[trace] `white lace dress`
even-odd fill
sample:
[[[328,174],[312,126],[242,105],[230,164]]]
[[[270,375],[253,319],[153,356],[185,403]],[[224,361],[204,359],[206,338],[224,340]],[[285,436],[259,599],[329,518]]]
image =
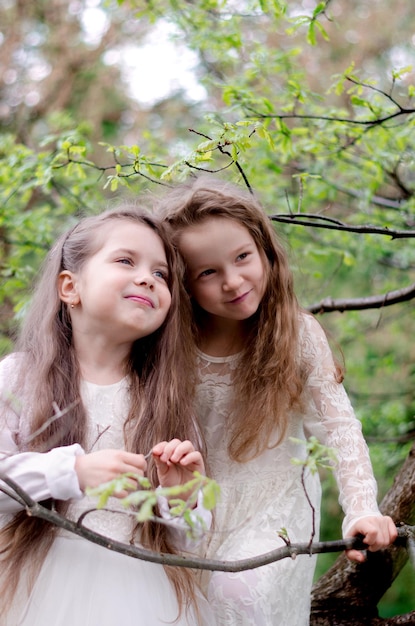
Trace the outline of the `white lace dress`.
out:
[[[192,609],[175,621],[178,615],[178,606],[175,593],[161,565],[139,560],[114,552],[64,531],[60,531],[41,568],[31,593],[27,594],[23,581],[14,597],[13,607],[6,618],[0,618],[1,626],[121,626],[164,626],[168,623],[177,626],[193,626],[199,624]],[[84,452],[79,445],[57,448],[46,454],[32,453],[18,454],[16,442],[18,432],[22,435],[25,427],[14,414],[9,414],[0,429],[0,470],[5,472],[18,483],[37,501],[51,497],[71,500],[68,516],[75,520],[85,511],[96,506],[96,501],[83,496],[79,488],[74,466],[75,456]],[[90,417],[88,440],[88,449],[123,448],[123,427],[128,401],[127,384],[124,380],[113,385],[101,386],[83,382],[82,395]],[[85,517],[85,525],[105,536],[129,543],[134,521],[122,514],[99,511]],[[0,526],[20,507],[0,491]],[[0,387],[3,392],[15,365],[15,357],[11,356],[0,364]],[[199,608],[202,626],[211,626],[216,623],[207,602],[200,593]],[[120,510],[119,500],[112,498],[111,508]],[[174,531],[183,537],[182,545],[188,549],[184,531]]]
[[[291,458],[305,458],[305,445],[290,441],[290,436],[302,440],[313,434],[323,443],[336,449],[338,458],[336,473],[341,503],[346,514],[343,526],[344,534],[354,521],[367,515],[380,515],[376,501],[377,490],[365,441],[362,436],[360,423],[356,418],[343,387],[334,380],[332,356],[324,333],[315,319],[306,315],[301,318],[301,353],[312,367],[304,397],[305,409],[303,414],[294,413],[290,415],[288,432],[282,444],[266,451],[252,461],[241,463],[231,461],[227,453],[229,404],[232,391],[231,379],[238,362],[238,355],[227,357],[211,357],[199,352],[198,414],[205,432],[212,475],[220,484],[222,496],[215,513],[215,525],[208,551],[208,556],[225,560],[236,560],[268,552],[284,544],[277,534],[280,529],[285,528],[292,543],[309,541],[312,529],[312,513],[300,481],[301,466],[291,464]],[[301,554],[295,560],[287,559],[259,568],[237,573],[216,572],[207,577],[208,599],[215,612],[218,626],[305,626],[309,623],[310,595],[316,558]],[[316,510],[316,540],[318,536],[320,512],[320,485],[318,476],[307,475],[306,490]]]

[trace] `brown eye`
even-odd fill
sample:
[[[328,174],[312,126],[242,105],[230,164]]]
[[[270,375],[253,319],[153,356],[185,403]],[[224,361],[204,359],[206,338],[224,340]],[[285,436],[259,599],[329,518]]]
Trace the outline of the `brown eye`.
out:
[[[243,260],[250,254],[247,252],[245,252],[238,255],[237,260]]]
[[[202,277],[207,276],[215,272],[214,271],[213,269],[208,269],[206,270],[205,270],[199,274],[199,277]]]

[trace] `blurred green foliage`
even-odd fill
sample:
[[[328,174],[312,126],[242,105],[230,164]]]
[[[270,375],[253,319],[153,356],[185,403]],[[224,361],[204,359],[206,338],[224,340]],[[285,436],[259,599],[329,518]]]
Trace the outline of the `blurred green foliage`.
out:
[[[0,90],[0,354],[10,351],[39,266],[56,236],[81,215],[98,212],[124,195],[155,191],[194,174],[211,174],[244,184],[258,194],[289,250],[300,303],[309,307],[327,298],[358,299],[386,294],[415,284],[415,102],[413,34],[405,0],[364,4],[354,0],[286,2],[279,0],[206,0],[196,3],[179,0],[118,0],[93,3],[109,24],[95,44],[88,42],[83,20],[85,7],[50,1],[48,5],[36,0],[22,10],[22,4],[11,0],[0,7],[0,59],[7,71]],[[345,363],[345,383],[368,439],[381,495],[385,493],[408,450],[410,435],[415,429],[415,321],[413,300],[373,309],[338,312],[317,316],[329,334],[337,358]],[[197,101],[178,88],[149,106],[142,106],[127,93],[128,81],[108,58],[128,44],[130,57],[152,29],[168,24],[171,39],[196,54],[195,73],[206,94]],[[408,589],[413,588],[413,573],[407,565],[382,603],[382,615],[414,608]],[[323,538],[339,538],[341,515],[332,478],[324,482]],[[325,570],[333,556],[319,556],[318,574]],[[384,234],[351,232],[369,226],[384,230]],[[42,80],[31,78],[40,67],[49,67]],[[291,223],[277,221],[280,215],[292,216]],[[300,217],[307,225],[295,224]]]

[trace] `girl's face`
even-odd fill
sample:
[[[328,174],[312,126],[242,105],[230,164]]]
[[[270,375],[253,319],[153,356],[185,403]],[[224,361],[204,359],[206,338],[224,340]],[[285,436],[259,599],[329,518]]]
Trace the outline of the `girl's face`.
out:
[[[187,265],[190,291],[199,306],[212,316],[237,321],[246,320],[256,312],[264,294],[267,280],[267,273],[263,258],[258,249],[254,240],[246,227],[235,220],[223,217],[210,217],[201,223],[187,228],[182,232],[179,242],[180,251]]]
[[[115,343],[129,343],[150,334],[159,328],[166,318],[171,302],[171,296],[167,282],[169,269],[163,244],[158,235],[148,226],[130,221],[118,220],[102,226],[96,234],[103,241],[97,252],[89,258],[79,273],[62,272],[59,281],[62,300],[75,305],[70,309],[74,331],[87,340],[91,336],[102,336],[103,340]]]

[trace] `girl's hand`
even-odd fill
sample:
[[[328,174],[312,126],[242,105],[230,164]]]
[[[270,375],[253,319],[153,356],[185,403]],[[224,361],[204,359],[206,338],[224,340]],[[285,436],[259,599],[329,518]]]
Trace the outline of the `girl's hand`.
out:
[[[85,491],[86,487],[96,487],[104,483],[112,480],[118,477],[122,474],[129,472],[143,476],[147,466],[146,460],[143,455],[115,449],[106,449],[75,457],[75,467],[81,491]],[[125,491],[113,494],[117,497],[122,498],[129,494]],[[137,489],[137,483],[131,478],[131,490]]]
[[[159,443],[153,448],[152,453],[156,464],[159,481],[162,487],[169,487],[186,483],[193,478],[193,472],[197,471],[203,475],[205,471],[204,464],[201,453],[194,448],[193,444],[189,441],[181,441],[178,439],[174,439],[169,442],[164,441]]]
[[[368,550],[372,552],[385,548],[395,541],[397,534],[397,529],[392,519],[388,516],[368,516],[357,521],[350,529],[347,534],[347,537],[352,537],[359,534],[363,535],[363,542],[368,545]],[[348,550],[345,555],[351,560],[359,562],[364,562],[366,558],[364,552],[356,550]]]

